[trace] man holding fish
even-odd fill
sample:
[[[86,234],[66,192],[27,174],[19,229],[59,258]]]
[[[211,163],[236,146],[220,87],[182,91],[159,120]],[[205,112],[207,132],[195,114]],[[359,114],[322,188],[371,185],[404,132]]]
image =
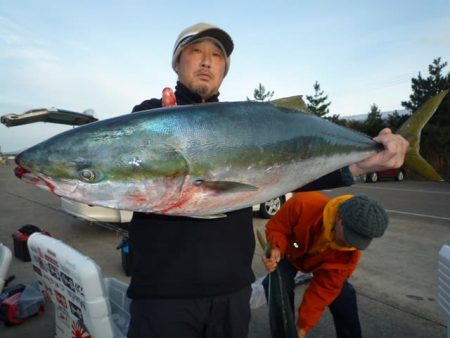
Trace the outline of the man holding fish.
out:
[[[250,315],[249,302],[254,275],[251,266],[255,246],[252,222],[252,207],[247,207],[215,217],[202,217],[170,216],[151,213],[135,212],[129,228],[130,248],[133,253],[132,279],[127,295],[132,299],[129,338],[146,337],[220,338],[247,338]],[[185,105],[218,102],[219,88],[230,67],[230,56],[234,47],[231,37],[223,29],[204,23],[200,23],[187,28],[178,35],[173,51],[172,66],[178,77],[174,95],[169,91],[164,91],[162,99],[147,100],[134,107],[133,112],[173,105]],[[313,190],[351,185],[355,176],[382,169],[398,167],[403,163],[408,143],[403,137],[391,133],[389,129],[384,129],[374,140],[382,144],[385,149],[364,160],[335,171],[309,184],[308,189]],[[217,184],[222,190],[229,186]]]

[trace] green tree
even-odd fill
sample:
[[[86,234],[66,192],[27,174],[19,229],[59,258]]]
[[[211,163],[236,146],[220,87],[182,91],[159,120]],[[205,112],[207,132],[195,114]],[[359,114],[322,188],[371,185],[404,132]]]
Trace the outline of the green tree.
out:
[[[366,127],[364,122],[356,120],[351,119],[347,119],[349,120],[346,120],[346,124],[345,126],[351,129],[364,133],[366,133]]]
[[[331,116],[325,116],[324,118],[336,124],[343,125],[341,126],[346,126],[347,122],[347,120],[345,119],[341,119],[339,114],[334,114]]]
[[[412,93],[409,101],[401,101],[401,105],[412,112],[413,112],[429,99],[438,93],[444,90],[450,89],[450,72],[445,75],[442,70],[447,66],[447,62],[441,63],[441,57],[433,60],[432,64],[427,67],[430,75],[426,78],[423,78],[420,71],[417,78],[412,78]]]
[[[388,127],[395,132],[411,115],[409,114],[404,114],[400,115],[396,109],[393,113],[389,114],[386,120],[386,126]]]
[[[307,105],[309,111],[314,114],[320,117],[322,117],[329,113],[329,107],[331,103],[332,102],[325,102],[328,100],[328,96],[323,93],[325,92],[321,90],[320,85],[317,81],[316,81],[313,87],[314,89],[314,95],[310,96],[307,95],[306,98],[309,103]]]
[[[382,118],[381,112],[378,106],[375,103],[371,105],[370,110],[364,124],[365,124],[365,131],[368,135],[373,137],[377,135],[378,134],[380,130],[384,128],[385,124]]]
[[[256,101],[261,101],[259,102],[266,101],[270,101],[274,94],[274,91],[266,91],[266,89],[260,82],[258,88],[254,89],[253,98]],[[247,100],[250,101],[250,100],[247,96]]]

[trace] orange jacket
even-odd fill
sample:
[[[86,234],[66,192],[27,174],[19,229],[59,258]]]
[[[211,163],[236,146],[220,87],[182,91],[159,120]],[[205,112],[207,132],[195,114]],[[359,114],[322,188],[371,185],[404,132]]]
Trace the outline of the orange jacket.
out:
[[[296,193],[292,198],[288,200],[272,219],[266,224],[266,237],[272,240],[272,245],[279,248],[282,256],[300,271],[307,272],[313,272],[313,279],[304,294],[298,313],[297,325],[304,330],[308,331],[317,324],[323,312],[339,294],[344,283],[350,276],[355,269],[362,253],[354,248],[345,247],[337,248],[336,242],[330,242],[329,246],[324,244],[324,235],[326,231],[324,225],[324,215],[329,224],[330,216],[335,218],[339,201],[331,200],[321,192],[307,192],[305,193]],[[327,204],[334,204],[330,207],[326,208]],[[328,209],[328,213],[323,211]]]

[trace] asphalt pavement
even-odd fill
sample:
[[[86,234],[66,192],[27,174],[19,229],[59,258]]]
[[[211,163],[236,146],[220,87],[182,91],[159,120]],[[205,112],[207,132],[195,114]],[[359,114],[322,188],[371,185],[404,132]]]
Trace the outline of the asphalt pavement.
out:
[[[365,252],[358,268],[350,279],[358,294],[358,305],[364,337],[441,338],[446,336],[447,320],[440,311],[437,301],[437,263],[438,251],[444,243],[450,245],[450,217],[424,217],[425,212],[415,213],[411,212],[405,213],[388,208],[391,223],[384,237],[375,241]],[[115,277],[128,284],[129,278],[124,273],[121,264],[121,254],[115,247],[122,238],[121,234],[108,228],[72,217],[60,210],[57,197],[22,182],[14,177],[12,165],[0,166],[0,241],[13,251],[12,233],[25,224],[32,224],[37,226],[95,260],[100,267],[105,277]],[[32,318],[17,326],[5,327],[0,322],[0,338],[47,338],[55,336],[53,304],[46,303],[45,313]],[[270,337],[267,305],[252,310],[249,338],[261,338]],[[25,263],[14,256],[8,274],[16,276],[10,285],[19,283],[26,284],[36,280],[30,261]],[[319,323],[309,334],[308,338],[335,336],[331,315],[327,310]],[[257,245],[253,262],[253,270],[258,278],[265,274],[261,261],[261,250]],[[450,184],[444,183],[439,188],[445,205],[450,206]],[[357,185],[351,188],[339,189],[325,192],[331,196],[343,193],[361,191],[361,186]],[[266,220],[254,217],[254,228],[263,231]],[[374,194],[382,203],[391,193],[387,190],[383,192],[377,190]],[[412,204],[416,203],[417,198],[406,189],[402,196]],[[296,303],[300,302],[303,293],[307,285],[296,287]],[[381,184],[376,189],[384,189]]]

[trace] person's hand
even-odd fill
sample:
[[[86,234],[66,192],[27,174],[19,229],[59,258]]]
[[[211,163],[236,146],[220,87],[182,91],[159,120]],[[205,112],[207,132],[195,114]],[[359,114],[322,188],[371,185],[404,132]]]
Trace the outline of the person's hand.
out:
[[[380,143],[386,148],[382,151],[377,153],[366,159],[349,166],[350,171],[354,177],[360,176],[367,173],[372,172],[380,171],[388,169],[400,167],[403,163],[410,143],[400,135],[391,133],[393,132],[388,128],[384,128],[373,140]]]
[[[297,330],[298,338],[306,338],[306,331],[302,329],[297,327]]]
[[[271,254],[270,258],[268,258],[264,256],[262,258],[263,263],[265,267],[268,272],[272,272],[276,269],[277,265],[281,258],[281,254],[279,249],[277,248],[275,248],[271,250]]]

